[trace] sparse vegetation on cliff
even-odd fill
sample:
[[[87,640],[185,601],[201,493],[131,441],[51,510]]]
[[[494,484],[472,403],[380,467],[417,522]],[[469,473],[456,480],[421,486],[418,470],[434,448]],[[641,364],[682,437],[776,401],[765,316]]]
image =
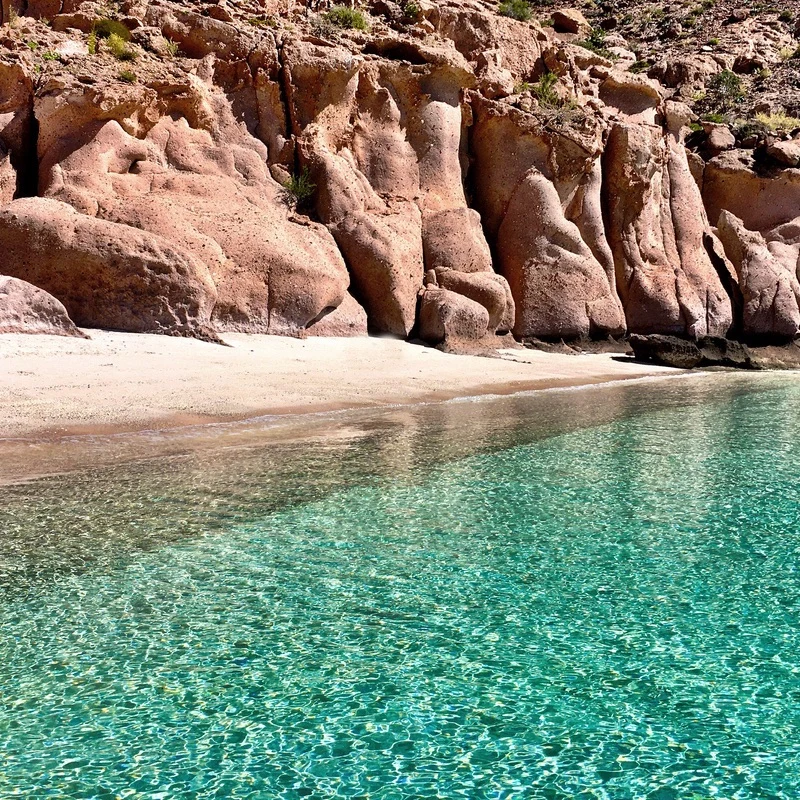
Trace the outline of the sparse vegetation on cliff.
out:
[[[520,21],[527,21],[531,19],[532,15],[531,5],[525,0],[505,0],[499,5],[498,12],[502,15]]]
[[[322,15],[324,21],[336,27],[344,29],[353,29],[363,31],[368,30],[368,24],[364,15],[360,10],[343,6],[335,6]]]
[[[316,189],[316,185],[311,179],[308,168],[304,168],[299,172],[293,175],[282,185],[295,205],[300,208],[306,207],[313,197]]]

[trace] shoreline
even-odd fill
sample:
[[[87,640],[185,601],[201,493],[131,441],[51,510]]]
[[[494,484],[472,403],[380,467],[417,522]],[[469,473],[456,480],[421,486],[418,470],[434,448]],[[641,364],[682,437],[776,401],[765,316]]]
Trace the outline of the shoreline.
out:
[[[556,354],[524,349],[499,351],[498,358],[452,354],[398,340],[368,337],[298,339],[260,334],[225,334],[226,347],[192,339],[154,335],[88,330],[89,340],[45,335],[8,334],[0,337],[0,413],[0,440],[45,440],[182,428],[251,419],[444,401],[456,398],[515,394],[520,392],[611,383],[632,378],[678,375],[680,370],[622,359],[616,354]]]
[[[686,376],[688,372],[621,359],[617,354],[555,354],[532,350],[508,350],[497,358],[445,354],[427,347],[389,339],[293,339],[275,336],[235,334],[226,336],[232,347],[166,336],[89,331],[91,340],[47,336],[13,335],[0,337],[0,412],[0,485],[10,485],[87,468],[100,468],[154,458],[258,444],[361,436],[373,413],[392,413],[401,418],[420,406],[508,398],[534,393],[595,387],[618,387],[644,380]]]

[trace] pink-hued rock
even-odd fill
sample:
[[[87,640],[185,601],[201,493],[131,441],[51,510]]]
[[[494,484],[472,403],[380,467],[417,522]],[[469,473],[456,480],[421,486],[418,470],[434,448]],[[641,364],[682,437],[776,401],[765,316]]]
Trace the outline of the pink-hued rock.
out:
[[[649,79],[642,75],[630,73],[615,69],[609,71],[608,75],[599,86],[599,96],[603,103],[611,109],[615,109],[632,120],[655,124],[656,110],[663,100],[663,91],[657,82]]]
[[[83,337],[85,336],[75,325],[69,317],[65,308],[56,298],[39,288],[16,278],[0,275],[0,333],[28,333]]]
[[[554,30],[558,32],[586,35],[591,32],[591,25],[579,9],[569,8],[556,10],[552,16]]]
[[[462,340],[479,340],[488,334],[489,314],[484,306],[458,293],[434,286],[427,286],[422,293],[420,305],[419,334],[422,339],[433,344],[439,344],[449,339]]]
[[[714,158],[706,164],[703,177],[703,199],[710,219],[717,219],[724,209],[741,219],[747,230],[766,231],[796,218],[800,207],[800,169],[780,169],[771,174],[760,174],[755,171],[755,164],[750,151],[738,150],[729,150]]]
[[[796,167],[800,166],[800,141],[796,140],[790,140],[788,141],[781,141],[775,142],[767,147],[767,153],[779,163],[789,167]]]
[[[20,59],[9,58],[8,62],[0,59],[0,205],[10,201],[19,189],[29,182],[35,174],[35,138],[33,131],[32,99],[33,95],[33,84],[30,66]]]
[[[659,128],[618,122],[612,129],[603,159],[609,239],[614,253],[618,286],[625,309],[628,328],[633,333],[685,335],[691,338],[726,335],[733,322],[730,299],[725,292],[704,245],[704,236],[710,231],[699,190],[691,174],[683,145],[674,133],[664,134]]]
[[[355,214],[343,220],[332,231],[350,267],[355,290],[364,298],[370,324],[377,331],[405,337],[410,334],[415,321],[417,296],[423,273],[421,238],[419,234],[419,213],[416,207],[408,207],[403,214],[383,215]]]
[[[476,119],[472,137],[475,159],[476,193],[487,230],[495,240],[499,269],[510,285],[516,307],[514,334],[521,338],[582,338],[622,334],[625,329],[624,315],[614,287],[613,262],[604,231],[600,202],[600,133],[581,139],[544,131],[534,116],[475,98]]]
[[[462,113],[459,101],[460,87],[472,79],[460,53],[448,48],[434,49],[402,43],[402,52],[427,63],[423,68],[400,62],[359,61],[340,49],[295,42],[283,51],[291,78],[291,94],[300,153],[317,186],[316,211],[332,232],[352,273],[354,289],[365,305],[371,330],[407,337],[415,326],[418,292],[422,285],[424,263],[466,271],[492,271],[491,256],[476,212],[467,209],[461,162]],[[388,37],[371,42],[371,50],[388,53],[401,44]]]
[[[144,135],[135,136],[126,131],[125,104],[110,107],[122,112],[122,120],[78,120],[58,137],[53,135],[52,126],[67,121],[59,109],[44,105],[37,111],[43,136],[41,187],[45,195],[63,200],[84,213],[157,235],[206,266],[218,294],[211,321],[216,329],[285,334],[303,330],[326,311],[337,307],[346,296],[349,278],[344,261],[330,233],[323,226],[291,212],[285,190],[273,180],[267,167],[267,149],[234,120],[225,98],[198,80],[184,87],[173,114],[160,116]],[[91,105],[83,114],[88,115],[98,107]]]
[[[341,337],[366,336],[368,332],[367,316],[365,310],[349,293],[337,308],[332,310],[306,328],[305,335],[318,336],[330,336]]]
[[[479,214],[475,210],[462,207],[426,215],[423,220],[423,244],[425,265],[426,269],[446,268],[466,273],[493,272],[491,252],[482,230]]]
[[[17,185],[17,175],[11,162],[10,153],[8,153],[1,140],[0,142],[0,206],[10,202],[14,197]]]
[[[489,331],[495,333],[508,333],[513,329],[515,318],[514,300],[509,284],[503,276],[492,272],[465,273],[445,268],[437,268],[435,272],[436,282],[440,287],[460,294],[482,305],[489,313]]]
[[[216,292],[206,265],[162,237],[79,213],[66,203],[44,198],[28,198],[15,201],[0,209],[0,272],[26,281],[58,298],[77,325],[129,331],[208,336],[210,316]]]
[[[743,333],[747,336],[759,338],[796,338],[800,332],[800,286],[796,272],[796,255],[793,262],[784,263],[771,252],[761,234],[747,229],[737,217],[729,212],[723,211],[720,215],[718,223],[718,234],[732,263],[736,270],[744,301],[743,316]]]

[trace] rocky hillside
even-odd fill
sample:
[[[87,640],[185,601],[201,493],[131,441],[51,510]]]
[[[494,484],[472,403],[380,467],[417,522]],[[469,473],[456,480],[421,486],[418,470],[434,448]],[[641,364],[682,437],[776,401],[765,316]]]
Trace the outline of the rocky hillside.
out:
[[[509,331],[519,340],[577,340],[660,333],[695,339],[710,335],[756,342],[789,342],[800,332],[800,92],[796,8],[734,7],[724,3],[602,3],[583,9],[478,0],[373,0],[371,7],[306,7],[289,0],[189,1],[159,0],[3,0],[0,34],[0,275],[0,329],[78,333],[76,326],[213,337],[230,330],[300,335],[361,335],[370,332],[423,339],[446,347],[485,346]]]

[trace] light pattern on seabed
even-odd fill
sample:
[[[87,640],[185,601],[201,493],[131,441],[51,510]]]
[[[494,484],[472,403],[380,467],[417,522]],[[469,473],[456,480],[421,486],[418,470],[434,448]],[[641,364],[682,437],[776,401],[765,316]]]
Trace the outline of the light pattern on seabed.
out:
[[[616,393],[616,407],[575,430],[532,430],[545,401],[536,397],[412,411],[353,440],[262,448],[144,463],[32,482],[4,490],[0,661],[0,797],[153,798],[657,798],[795,798],[800,796],[800,485],[800,385],[791,377],[642,385]],[[461,431],[470,446],[445,445]],[[601,405],[607,391],[582,395]]]

